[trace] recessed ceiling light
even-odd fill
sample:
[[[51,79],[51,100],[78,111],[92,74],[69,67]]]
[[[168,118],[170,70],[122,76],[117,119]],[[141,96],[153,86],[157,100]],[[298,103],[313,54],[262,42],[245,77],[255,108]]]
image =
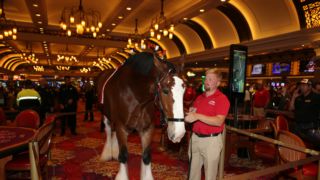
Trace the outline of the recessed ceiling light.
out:
[[[123,16],[118,16],[118,19],[123,19]]]
[[[185,18],[182,19],[185,20],[185,21],[189,19],[185,17]]]
[[[113,26],[116,26],[116,24],[114,23],[110,24]]]
[[[201,12],[202,12],[206,11],[203,9],[198,10]]]
[[[109,30],[111,29],[106,29],[107,32],[111,31]]]
[[[38,4],[33,4],[34,7],[38,7]]]
[[[38,24],[42,24],[42,21],[38,21]]]
[[[126,10],[131,11],[133,9],[131,7],[127,7]]]
[[[42,16],[40,14],[36,14],[37,18],[38,17]]]

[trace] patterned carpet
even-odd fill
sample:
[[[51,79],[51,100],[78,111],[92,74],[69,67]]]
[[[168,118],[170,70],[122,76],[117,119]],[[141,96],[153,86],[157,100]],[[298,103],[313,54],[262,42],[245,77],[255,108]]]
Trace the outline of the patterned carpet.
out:
[[[98,160],[105,141],[105,133],[99,132],[101,115],[99,113],[95,113],[95,122],[84,122],[83,114],[77,115],[77,136],[72,136],[68,130],[67,131],[65,136],[60,136],[59,123],[57,123],[56,132],[53,141],[53,145],[51,153],[52,160],[49,163],[49,177],[53,180],[77,180],[81,179],[86,180],[103,180],[114,179],[119,167],[119,163],[116,161],[102,162]],[[160,144],[160,139],[161,129],[156,129],[153,139],[152,148],[152,169],[153,175],[156,180],[174,179],[175,180],[183,180],[187,178],[188,163],[186,153],[188,152],[184,151],[182,157],[178,154],[179,149],[178,145],[170,144],[170,150],[165,151],[161,151]],[[140,174],[141,150],[140,139],[137,134],[131,134],[128,139],[129,160],[128,164],[129,170],[129,175],[132,180],[140,179]],[[265,168],[265,166],[261,160],[255,161],[250,161],[246,159],[240,159],[235,155],[233,155],[230,160],[230,164],[233,164],[233,167],[225,169],[225,176],[230,176],[257,169]],[[80,104],[79,111],[83,110],[82,106]]]

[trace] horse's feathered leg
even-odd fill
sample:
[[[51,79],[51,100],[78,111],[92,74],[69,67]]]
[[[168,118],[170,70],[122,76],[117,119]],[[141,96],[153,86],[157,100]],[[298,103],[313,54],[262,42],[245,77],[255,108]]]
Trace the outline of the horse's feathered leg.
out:
[[[103,150],[101,154],[100,160],[105,161],[111,160],[113,156],[112,155],[112,143],[111,138],[112,140],[111,136],[112,134],[110,124],[108,118],[106,116],[102,116],[104,117],[105,130],[106,134],[106,140]]]
[[[112,157],[114,160],[118,160],[119,154],[119,149],[118,142],[116,134],[116,132],[112,132]]]
[[[153,178],[151,168],[151,140],[153,131],[153,127],[150,127],[147,131],[141,132],[140,133],[141,140],[142,144],[142,150],[143,150],[141,166],[141,175],[140,173],[141,178],[139,179],[144,180],[153,180]]]
[[[128,173],[128,169],[127,165],[128,157],[127,140],[127,137],[128,133],[121,127],[116,127],[116,134],[118,139],[119,151],[118,161],[120,162],[120,168],[117,174],[115,179],[118,180],[128,180],[129,178]]]

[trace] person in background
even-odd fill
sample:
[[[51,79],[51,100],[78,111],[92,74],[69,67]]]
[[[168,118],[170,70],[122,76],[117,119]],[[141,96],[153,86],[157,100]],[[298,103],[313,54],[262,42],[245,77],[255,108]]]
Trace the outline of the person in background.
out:
[[[85,101],[85,116],[84,121],[87,121],[88,119],[89,113],[90,115],[89,121],[94,121],[93,108],[94,101],[95,95],[94,88],[90,83],[88,80],[87,83],[85,85],[84,89],[85,95],[84,93]]]
[[[76,120],[77,102],[79,97],[77,89],[71,84],[71,80],[69,76],[64,76],[65,84],[61,85],[60,89],[59,100],[59,101],[61,112],[68,113],[74,113],[70,115],[66,115],[62,117],[61,118],[61,135],[62,137],[65,133],[66,122],[67,122],[70,129],[72,135],[77,135],[76,128]]]
[[[251,112],[251,95],[249,90],[250,86],[246,86],[245,90],[244,103],[244,114],[250,114]]]
[[[193,84],[190,83],[186,89],[184,95],[183,100],[185,112],[187,112],[188,111],[190,106],[191,106],[197,95],[196,89],[194,88]]]
[[[45,118],[45,114],[48,113],[53,112],[54,102],[54,94],[53,90],[49,87],[48,82],[44,79],[40,79],[39,83],[40,85],[36,88],[39,93],[41,97],[42,102],[40,108],[40,113],[41,123]]]
[[[308,135],[308,131],[314,129],[316,124],[318,123],[318,120],[320,112],[320,95],[313,92],[312,89],[312,82],[308,79],[302,79],[299,84],[297,89],[294,92],[291,99],[290,104],[289,110],[294,112],[294,118],[295,120],[291,129],[294,133],[303,138],[308,140],[307,133]]]
[[[33,86],[33,82],[30,80],[25,80],[24,84],[24,88],[20,91],[18,93],[16,99],[16,101],[19,111],[22,111],[26,109],[32,109],[38,112],[38,114],[40,110],[39,110],[41,103],[41,97],[39,93],[35,90]]]
[[[263,87],[263,84],[259,83],[257,84],[256,85],[256,91],[253,98],[253,115],[258,116],[265,117],[265,109],[269,103],[270,98],[269,91]]]
[[[205,174],[205,178],[212,180],[216,179],[218,168],[219,159],[223,144],[223,140],[221,134],[224,128],[225,120],[229,110],[230,104],[228,99],[218,88],[221,82],[222,76],[221,72],[216,69],[210,69],[206,71],[205,84],[205,92],[197,97],[194,102],[188,113],[186,113],[185,121],[188,123],[193,123],[191,139],[189,145],[189,163],[190,161],[188,179],[195,180],[201,180],[201,169],[204,165]]]
[[[315,83],[313,90],[315,93],[320,94],[320,81],[319,81]]]

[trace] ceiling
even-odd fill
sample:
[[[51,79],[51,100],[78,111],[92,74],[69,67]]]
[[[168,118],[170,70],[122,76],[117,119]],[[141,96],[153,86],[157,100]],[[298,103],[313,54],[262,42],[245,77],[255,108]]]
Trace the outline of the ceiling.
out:
[[[67,65],[60,62],[56,62],[57,54],[63,52],[77,57],[80,62],[70,65],[77,67],[92,67],[93,61],[97,61],[97,56],[109,58],[111,62],[107,69],[117,68],[128,57],[128,53],[123,50],[126,46],[129,35],[134,33],[135,19],[138,19],[138,33],[147,35],[152,20],[160,14],[161,0],[82,0],[84,10],[95,10],[100,12],[102,25],[97,38],[78,36],[67,37],[60,28],[59,24],[62,12],[65,7],[79,6],[80,0],[4,0],[4,11],[7,19],[14,20],[18,28],[17,40],[11,40],[3,41],[3,47],[8,47],[12,51],[17,53],[31,49],[39,59],[38,65],[48,68],[54,65]],[[214,49],[224,48],[232,44],[255,41],[301,30],[301,23],[295,6],[292,1],[282,0],[231,0],[226,3],[216,0],[164,0],[164,13],[168,21],[175,24],[174,39],[163,38],[159,41],[153,38],[149,41],[157,44],[167,51],[168,60],[176,58],[184,54],[191,55]],[[23,71],[30,70],[33,65],[20,62],[9,66],[17,68],[11,71]],[[4,65],[4,60],[0,60],[0,65]],[[128,6],[132,10],[127,10]],[[201,8],[205,12],[200,12]]]

